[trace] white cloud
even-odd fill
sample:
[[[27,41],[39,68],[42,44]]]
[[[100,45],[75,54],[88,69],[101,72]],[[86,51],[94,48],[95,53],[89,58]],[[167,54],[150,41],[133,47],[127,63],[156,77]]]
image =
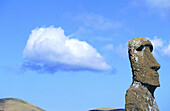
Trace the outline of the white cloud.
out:
[[[150,40],[153,46],[153,52],[152,52],[154,56],[158,56],[159,54],[158,53],[162,52],[162,48],[164,45],[164,44],[163,40],[159,38],[156,36],[152,39],[148,38],[146,38]]]
[[[77,39],[71,39],[66,36],[65,37],[64,30],[61,28],[47,27],[49,28],[38,28],[34,29],[30,35],[26,46],[24,50],[23,57],[28,60],[34,63],[30,65],[26,64],[24,65],[30,67],[31,65],[31,69],[36,69],[40,70],[42,68],[39,64],[43,65],[43,68],[54,70],[53,72],[57,71],[58,70],[94,70],[99,71],[106,70],[110,70],[111,68],[104,60],[102,56],[96,51],[97,50],[84,41],[80,41]]]
[[[167,45],[166,43],[165,45],[166,41],[164,41],[161,39],[157,37],[154,37],[154,39],[150,39],[151,43],[152,41],[153,47],[154,49],[153,54],[157,56],[159,55],[163,55],[168,56],[170,57],[170,43]]]
[[[106,47],[105,45],[103,49],[106,50],[113,50],[114,48],[113,44],[107,44]]]
[[[111,55],[112,54],[119,56],[121,58],[126,59],[127,56],[128,58],[128,48],[126,43],[126,45],[122,44],[120,44],[116,46],[115,46],[112,44],[108,44],[106,45],[102,48],[104,51],[108,51]]]
[[[148,4],[149,5],[153,8],[170,8],[170,0],[145,0]]]
[[[106,37],[98,36],[96,39],[96,40],[102,42],[100,41],[105,42],[109,42],[113,41],[113,38],[111,37]]]
[[[115,48],[117,49],[115,49],[117,54],[121,57],[124,58],[128,57],[128,52],[127,43],[126,46],[121,44],[120,45]]]
[[[150,8],[152,13],[158,14],[162,17],[164,18],[165,17],[169,16],[170,2],[170,0],[144,0],[147,6]]]
[[[83,23],[83,25],[90,28],[102,30],[104,29],[108,29],[117,28],[121,26],[121,23],[119,22],[114,22],[111,20],[107,18],[105,18],[105,17],[98,14],[90,13],[86,13],[78,15],[75,17],[75,18]]]
[[[150,40],[152,44],[154,49],[156,49],[162,47],[163,47],[164,43],[163,45],[163,40],[158,38],[155,36],[154,39],[150,39]]]
[[[83,27],[79,27],[77,31],[71,35],[78,37],[82,39],[85,39],[86,37],[90,37],[88,36],[93,34],[93,31],[87,28]]]
[[[169,15],[170,9],[169,11],[170,7],[170,0],[133,0],[130,2],[133,7],[137,8],[145,6],[144,7],[144,8],[148,7],[149,8],[148,12],[150,12],[147,14],[154,14],[158,15],[163,18],[169,17]]]
[[[169,45],[165,47],[164,48],[163,50],[164,54],[170,57],[170,42]]]

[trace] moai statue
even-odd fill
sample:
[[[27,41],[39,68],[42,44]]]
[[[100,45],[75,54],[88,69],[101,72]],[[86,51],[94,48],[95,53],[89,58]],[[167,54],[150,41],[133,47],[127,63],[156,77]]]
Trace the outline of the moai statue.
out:
[[[127,90],[126,95],[126,102],[125,107],[126,111],[159,111],[154,96],[154,92],[156,88],[160,86],[159,79],[159,75],[157,71],[160,67],[160,65],[155,59],[151,53],[153,49],[153,47],[151,43],[148,39],[142,38],[134,38],[128,42],[128,47],[129,59],[130,59],[133,76],[133,82],[129,89]]]

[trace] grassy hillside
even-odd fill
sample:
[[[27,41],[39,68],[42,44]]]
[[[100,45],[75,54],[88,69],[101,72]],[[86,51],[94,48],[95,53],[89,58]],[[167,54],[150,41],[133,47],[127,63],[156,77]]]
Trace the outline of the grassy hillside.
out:
[[[46,111],[32,104],[22,100],[14,98],[3,98],[5,99],[0,99],[0,111]]]

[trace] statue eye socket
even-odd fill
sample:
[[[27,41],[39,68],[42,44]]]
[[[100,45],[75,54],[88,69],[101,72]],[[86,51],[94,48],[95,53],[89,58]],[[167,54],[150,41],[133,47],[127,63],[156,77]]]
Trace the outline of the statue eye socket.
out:
[[[153,51],[153,46],[151,45],[144,45],[149,47],[151,52]]]
[[[135,50],[139,51],[143,51],[142,50],[144,47],[144,45],[142,45]]]

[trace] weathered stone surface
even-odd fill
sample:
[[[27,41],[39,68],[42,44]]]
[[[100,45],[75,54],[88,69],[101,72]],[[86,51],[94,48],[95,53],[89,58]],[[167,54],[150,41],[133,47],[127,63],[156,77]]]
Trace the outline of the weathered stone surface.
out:
[[[125,109],[121,109],[109,108],[97,108],[99,109],[94,109],[88,111],[125,111]]]
[[[14,98],[6,98],[4,99],[0,99],[0,111],[46,111],[32,104],[22,100]]]
[[[129,59],[130,59],[133,76],[133,82],[129,89],[127,90],[126,95],[126,102],[125,107],[126,111],[159,111],[156,102],[154,98],[154,90],[158,87],[160,86],[159,79],[159,75],[156,71],[160,68],[160,64],[158,63],[157,62],[151,53],[153,49],[153,47],[151,43],[148,39],[142,38],[136,38],[131,40],[128,43]]]

